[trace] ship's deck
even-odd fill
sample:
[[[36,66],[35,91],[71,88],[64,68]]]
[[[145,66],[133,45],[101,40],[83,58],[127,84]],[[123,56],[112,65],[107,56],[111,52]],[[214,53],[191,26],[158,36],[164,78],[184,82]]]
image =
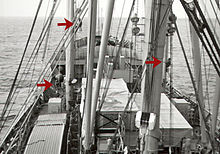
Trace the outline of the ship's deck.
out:
[[[179,111],[170,101],[166,95],[162,93],[161,96],[160,119],[160,127],[162,134],[162,138],[164,146],[168,146],[170,145],[175,146],[179,146],[180,143],[183,137],[190,137],[192,134],[192,128],[185,118],[183,116]],[[105,102],[101,111],[102,114],[114,119],[116,117],[117,119],[117,116],[114,117],[113,114],[118,115],[118,114],[123,112],[128,101],[130,93],[129,92],[127,88],[126,83],[122,80],[124,79],[112,79],[105,101]],[[125,120],[125,127],[127,124],[132,131],[131,133],[136,133],[135,137],[137,137],[138,133],[134,131],[136,129],[134,120],[137,112],[141,110],[141,93],[135,93],[132,102],[131,101],[132,106],[129,107],[129,111],[133,113],[130,118],[131,118],[133,122],[128,124]],[[103,78],[100,91],[101,95],[103,93],[104,87],[106,80],[104,79]],[[86,80],[82,80],[82,89],[86,87],[85,86]],[[107,122],[105,120],[100,123],[102,124]],[[108,126],[112,127],[112,125],[108,125]],[[81,97],[84,98],[84,95]],[[136,139],[133,140],[136,141]],[[82,103],[83,105],[83,100]]]

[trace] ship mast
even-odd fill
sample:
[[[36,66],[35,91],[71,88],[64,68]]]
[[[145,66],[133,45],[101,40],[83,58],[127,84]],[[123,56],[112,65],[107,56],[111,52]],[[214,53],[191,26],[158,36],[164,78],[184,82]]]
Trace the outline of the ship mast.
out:
[[[201,63],[201,59],[200,46],[199,39],[191,23],[190,24],[190,30],[191,38],[192,50],[194,66],[195,80],[196,85],[198,90],[198,95],[200,102],[201,108],[204,109],[205,109],[205,105],[203,97],[203,88],[202,84]],[[202,116],[201,109],[199,108],[200,123],[201,131],[201,141],[204,146],[207,145],[208,140],[207,137],[205,125],[205,123]]]
[[[74,59],[75,55],[74,48],[74,40],[73,38],[70,44],[66,50],[66,63],[65,67],[66,71],[66,107],[67,113],[70,109],[70,104],[73,104],[73,87],[71,83],[73,81],[74,77]],[[69,20],[72,20],[74,16],[74,0],[67,0],[67,16]],[[74,31],[74,29],[71,29],[71,33],[75,32]]]
[[[141,131],[145,133],[144,135],[145,137],[141,139],[145,141],[141,142],[144,144],[142,150],[143,154],[157,154],[158,152],[158,143],[160,139],[160,131],[159,127],[160,113],[160,103],[161,99],[162,83],[162,73],[163,67],[162,63],[156,67],[152,70],[143,71],[147,77],[146,71],[147,72],[148,71],[152,72],[151,83],[151,88],[148,90],[144,90],[143,96],[151,96],[149,97],[151,98],[143,97],[142,104]],[[158,2],[154,2],[152,7],[154,7],[151,12],[154,16],[152,22],[156,23],[156,28],[152,27],[151,30],[152,28],[151,36],[152,34],[156,37],[152,37],[150,40],[152,44],[149,55],[153,56],[161,61],[163,61],[164,53],[165,42],[166,32],[167,18],[169,14],[169,9],[171,1],[172,0],[163,0]],[[156,117],[153,123],[154,123],[150,128],[148,124],[147,124],[149,119],[146,118],[148,113],[152,113],[150,115],[156,115]],[[145,3],[147,6],[150,2],[146,0]],[[145,85],[149,83],[144,83],[141,85]],[[145,80],[142,81],[145,82]]]
[[[88,153],[89,153],[91,140],[90,132],[91,114],[92,93],[93,77],[93,69],[94,59],[95,45],[96,27],[96,23],[97,5],[97,0],[89,0],[89,19],[88,26],[89,30],[88,30],[87,49],[87,80],[85,104],[85,114],[84,118],[85,122],[85,140],[84,144],[85,152]]]
[[[116,0],[108,0],[106,5],[107,7],[105,19],[103,28],[101,42],[99,55],[98,64],[95,82],[95,86],[93,95],[92,100],[92,109],[91,118],[90,133],[92,133],[94,125],[96,113],[97,104],[98,100],[99,92],[101,83],[102,75],[103,77],[103,72],[105,56],[106,51],[108,42],[109,34],[111,23],[113,10],[114,6],[114,1]]]

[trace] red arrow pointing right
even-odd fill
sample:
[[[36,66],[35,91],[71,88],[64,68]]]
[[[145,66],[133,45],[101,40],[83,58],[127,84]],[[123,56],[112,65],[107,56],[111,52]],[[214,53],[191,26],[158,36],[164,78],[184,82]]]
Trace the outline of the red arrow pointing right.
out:
[[[154,61],[145,61],[146,64],[153,64],[153,68],[154,68],[161,63],[161,61],[154,57],[153,56]]]
[[[37,84],[38,87],[44,87],[45,86],[44,92],[45,91],[50,87],[53,85],[53,84],[44,79],[43,79],[45,83],[43,84]]]
[[[56,25],[61,26],[66,26],[65,29],[65,30],[72,26],[73,24],[73,23],[65,18],[64,17],[65,23],[59,23]]]

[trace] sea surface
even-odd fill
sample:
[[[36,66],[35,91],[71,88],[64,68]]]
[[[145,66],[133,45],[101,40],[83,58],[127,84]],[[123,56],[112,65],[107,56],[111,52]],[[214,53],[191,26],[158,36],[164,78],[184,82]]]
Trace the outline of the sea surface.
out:
[[[0,25],[0,108],[1,110],[5,102],[11,86],[23,52],[25,44],[27,40],[30,29],[33,19],[28,17],[0,17],[1,24]],[[174,79],[174,87],[183,93],[193,98],[194,97],[194,93],[192,85],[183,55],[179,42],[176,35],[174,35],[173,50],[173,65],[174,69],[173,73]],[[206,108],[208,109],[212,108],[212,104],[215,87],[215,82],[216,74],[205,51],[203,50],[201,51],[202,61],[203,83],[204,95],[204,99],[206,104]],[[34,69],[35,73],[36,72],[34,76],[29,75],[24,82],[27,82],[27,86],[23,87],[19,87],[19,92],[20,94],[17,101],[15,101],[15,106],[19,109],[23,100],[25,99],[27,93],[30,89],[31,83],[32,85],[33,78],[37,78],[37,73],[41,71],[44,65],[40,57]],[[64,28],[56,26],[58,22],[64,22],[63,18],[56,18],[52,24],[51,35],[49,39],[48,52],[46,53],[46,57],[49,57],[50,53],[54,50],[61,37],[64,32]],[[187,19],[178,19],[178,24],[181,35],[187,55],[191,64],[193,64],[192,59],[189,26]],[[35,28],[27,51],[27,55],[30,56],[31,51],[32,51],[36,41],[43,26],[44,18],[40,18],[37,23]],[[115,37],[117,29],[118,19],[114,19],[112,24],[111,35]],[[78,37],[82,37],[87,35],[87,24],[85,20],[83,22],[82,32],[76,36]],[[119,30],[121,35],[123,28],[123,23]],[[131,31],[128,31],[127,39],[129,40]],[[24,64],[28,61],[25,57]],[[43,48],[40,51],[41,54],[43,52]],[[102,24],[98,24],[100,29],[101,25]],[[206,67],[206,73],[204,72]],[[24,66],[21,68],[24,69]]]

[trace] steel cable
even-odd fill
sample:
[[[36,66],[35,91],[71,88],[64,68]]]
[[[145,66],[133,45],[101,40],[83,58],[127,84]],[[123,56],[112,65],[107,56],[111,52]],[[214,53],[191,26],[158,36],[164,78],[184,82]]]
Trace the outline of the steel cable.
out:
[[[38,5],[36,13],[33,21],[29,35],[24,49],[23,54],[20,61],[17,71],[12,84],[11,88],[9,93],[5,104],[1,115],[1,120],[3,120],[5,114],[10,103],[10,100],[15,87],[15,84],[17,80],[17,78],[19,74],[23,61],[24,58],[26,53],[27,49],[28,46],[33,32],[35,25],[38,15],[39,12],[42,4],[43,0],[40,0],[39,4]]]

